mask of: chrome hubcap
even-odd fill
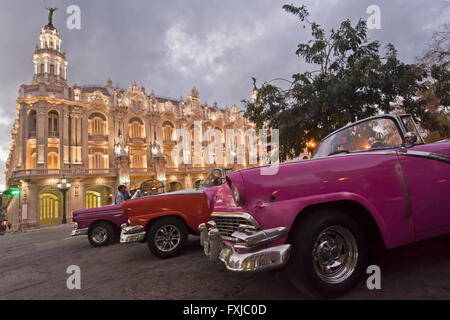
[[[93,239],[96,243],[100,243],[104,242],[107,238],[108,233],[106,229],[103,227],[96,227],[93,233]]]
[[[322,231],[316,240],[312,254],[313,256],[313,263],[315,271],[322,281],[331,284],[337,284],[342,282],[348,278],[354,271],[356,267],[358,259],[358,248],[356,240],[352,234],[347,228],[340,226],[331,226]]]
[[[166,225],[159,228],[156,233],[154,242],[156,246],[160,251],[167,252],[171,251],[177,247],[181,239],[181,235],[179,230],[176,226],[172,225]]]

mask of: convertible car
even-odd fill
[[[213,207],[213,201],[218,189],[225,181],[225,176],[233,170],[230,168],[215,168],[210,173],[199,188],[163,194],[151,197],[146,197],[135,200],[122,203],[123,210],[128,217],[130,226],[124,226],[122,230],[120,241],[122,243],[139,242],[147,242],[150,252],[160,258],[169,258],[179,254],[187,240],[189,234],[199,234],[198,227],[200,223],[208,221]]]
[[[389,249],[424,239],[450,233],[450,140],[425,144],[411,115],[381,115],[352,123],[334,132],[322,140],[311,159],[278,164],[277,173],[271,176],[261,175],[260,168],[245,169],[228,175],[227,182],[218,190],[212,220],[199,226],[201,233],[200,240],[206,254],[213,261],[222,261],[228,270],[241,272],[256,271],[285,266],[295,286],[309,295],[333,297],[340,295],[351,289],[366,272],[370,244],[379,240]]]

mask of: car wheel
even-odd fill
[[[114,230],[112,226],[108,223],[106,222],[101,222],[94,224],[89,230],[88,235],[88,239],[91,245],[94,247],[106,246],[106,245],[110,244],[114,237]]]
[[[314,212],[293,229],[294,234],[288,239],[292,246],[291,257],[289,265],[289,274],[295,286],[301,291],[309,296],[332,297],[340,296],[354,287],[366,270],[368,262],[368,248],[367,241],[362,228],[351,216],[338,211],[326,211]]]
[[[170,258],[178,255],[188,238],[188,230],[184,222],[177,218],[171,217],[161,218],[152,224],[149,230],[147,239],[149,250],[156,256],[160,258]]]

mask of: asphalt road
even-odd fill
[[[283,270],[279,270],[250,274],[239,274],[227,272],[220,264],[212,264],[204,257],[199,244],[198,237],[191,237],[182,255],[168,260],[160,260],[149,253],[146,244],[116,244],[100,248],[91,248],[85,236],[73,238],[69,236],[71,230],[69,226],[58,226],[17,234],[8,234],[0,237],[0,299],[227,299],[304,299],[289,282]],[[381,266],[381,290],[368,290],[364,281],[342,299],[450,299],[450,243],[441,238],[437,238],[388,251],[381,248],[375,251],[372,263]],[[65,282],[69,276],[66,272],[68,265],[78,265],[81,269],[81,290],[68,290]]]

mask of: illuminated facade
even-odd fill
[[[212,164],[201,163],[197,164],[177,164],[171,156],[172,149],[177,145],[176,128],[184,128],[193,135],[195,130],[201,130],[201,134],[210,129],[218,129],[223,143],[227,129],[249,129],[252,125],[242,116],[237,107],[219,109],[216,103],[210,107],[205,103],[201,106],[199,93],[194,86],[186,98],[174,99],[156,96],[152,90],[149,94],[135,83],[123,90],[109,79],[105,85],[67,86],[67,62],[65,53],[61,51],[61,36],[53,25],[47,25],[41,31],[33,58],[34,74],[31,84],[21,85],[16,105],[17,117],[12,130],[12,142],[5,172],[7,185],[18,185],[22,191],[20,201],[20,223],[24,228],[62,223],[62,197],[56,185],[64,175],[72,184],[67,194],[67,214],[69,222],[72,210],[111,204],[118,184],[126,184],[132,189],[147,179],[157,179],[165,182],[167,191],[195,187],[212,167],[219,163],[216,158]],[[231,166],[224,157],[222,166]],[[19,218],[11,217],[12,222],[18,224]],[[200,121],[202,127],[194,126],[194,121]],[[247,164],[233,165],[237,169]],[[201,147],[205,152],[205,143]]]

